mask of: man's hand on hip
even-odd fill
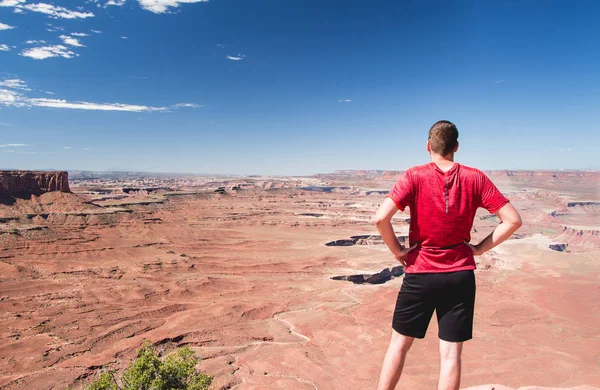
[[[485,252],[479,248],[479,245],[473,245],[466,241],[464,243],[470,247],[472,251],[474,256],[479,256],[483,254]]]
[[[393,254],[397,261],[398,261],[402,264],[405,269],[406,267],[406,257],[409,252],[416,248],[417,244],[415,244],[409,248],[402,246],[401,252],[397,254]]]

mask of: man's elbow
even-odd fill
[[[514,225],[516,229],[520,228],[523,224],[521,217],[519,216],[515,222],[514,221]]]
[[[509,203],[508,203],[499,210],[498,209],[497,215],[503,223],[509,225],[516,230],[521,227],[523,223],[520,215],[518,211]]]
[[[523,220],[522,220],[520,215],[519,214],[519,219],[515,222],[515,226],[518,228],[521,228],[519,227],[523,226]]]
[[[506,221],[503,220],[502,222],[507,224],[511,226],[514,230],[515,231],[520,228],[523,224],[522,220],[519,214],[514,218],[512,218]]]
[[[379,229],[386,224],[387,224],[391,221],[389,219],[378,215],[377,214],[373,220],[373,224]]]

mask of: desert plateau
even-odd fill
[[[0,389],[83,389],[105,366],[120,370],[127,366],[146,339],[166,354],[183,345],[192,348],[201,358],[198,368],[214,377],[212,388],[246,390],[271,389],[374,389],[390,334],[392,313],[404,271],[384,245],[372,221],[375,212],[401,172],[345,171],[302,177],[161,175],[128,173],[72,172],[62,172],[2,172],[0,213]],[[559,388],[592,389],[600,387],[600,177],[598,171],[487,171],[488,175],[521,213],[525,225],[506,242],[478,259],[474,338],[464,345],[462,389],[479,390]],[[435,388],[438,374],[437,325],[433,317],[425,339],[414,342],[398,388],[419,390]],[[483,239],[499,221],[480,208],[472,232],[473,243]],[[400,240],[408,234],[409,211],[395,215],[393,223]]]

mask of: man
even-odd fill
[[[454,154],[458,149],[458,131],[455,125],[448,121],[438,121],[430,130],[426,147],[433,162],[411,168],[401,176],[377,211],[375,223],[384,241],[394,256],[405,268],[405,276],[397,300],[392,323],[392,336],[383,362],[377,390],[393,390],[400,377],[406,356],[415,338],[424,338],[429,322],[435,309],[437,317],[439,330],[440,372],[438,390],[458,390],[460,382],[462,343],[472,338],[473,317],[475,296],[474,257],[485,253],[510,237],[522,224],[519,213],[481,171],[454,162]],[[480,206],[499,216],[501,223],[485,239],[476,245],[470,244],[470,233],[476,211]],[[410,209],[409,249],[404,247],[398,242],[390,220],[398,210],[404,211],[407,205]]]

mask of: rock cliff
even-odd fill
[[[0,194],[9,195],[23,195],[32,194],[39,195],[46,192],[57,191],[70,192],[68,178],[68,172],[64,171],[0,171]]]
[[[384,180],[395,180],[404,172],[402,171],[384,171],[381,178]]]

